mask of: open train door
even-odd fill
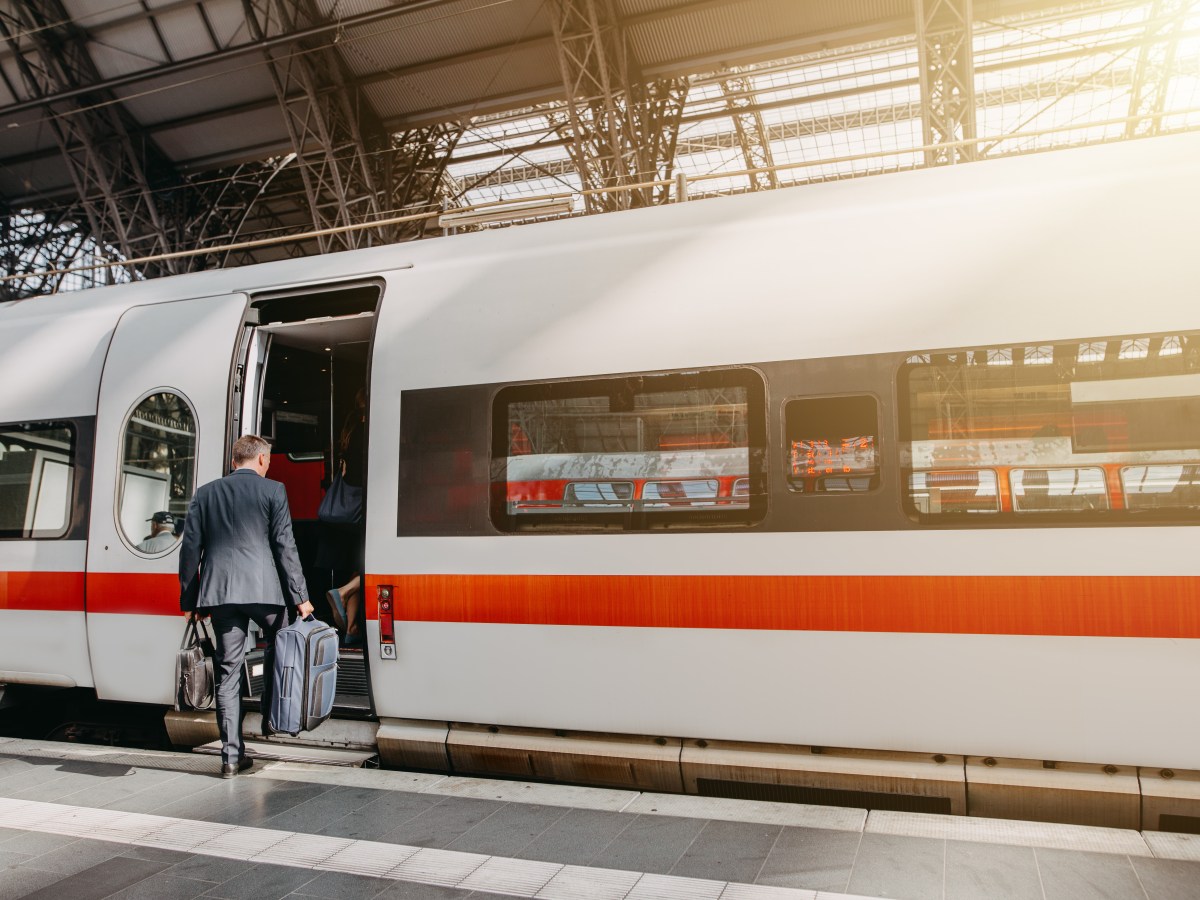
[[[225,470],[227,421],[232,365],[246,315],[247,297],[241,293],[135,307],[123,314],[115,331],[101,378],[96,429],[95,468],[86,579],[88,640],[97,694],[99,698],[169,705],[174,701],[174,660],[185,628],[178,602],[178,538],[190,499],[197,486],[222,476]]]

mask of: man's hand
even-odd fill
[[[308,601],[304,601],[296,607],[298,618],[305,618],[313,613],[314,607],[312,603]]]

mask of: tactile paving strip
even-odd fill
[[[358,874],[395,880],[543,900],[850,900],[848,895],[568,865],[377,842],[322,838],[279,830],[228,825],[27,800],[0,798],[0,823],[5,827],[91,839],[101,839],[128,845],[168,847],[179,851],[231,859],[260,861],[297,868]]]

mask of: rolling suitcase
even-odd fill
[[[337,630],[310,616],[281,628],[276,635],[273,674],[273,695],[269,712],[269,725],[272,730],[294,736],[303,731],[310,731],[325,721],[331,713],[335,693],[339,642]]]

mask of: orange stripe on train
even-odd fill
[[[1178,638],[1200,638],[1200,578],[1179,576],[721,576],[399,575],[368,577],[368,615],[377,619],[376,589],[381,583],[395,586],[396,620],[594,626],[695,628]]]
[[[1177,638],[1200,639],[1200,578],[1181,576],[801,576],[447,575],[368,575],[366,614],[377,619],[376,589],[381,583],[395,586],[397,621],[466,622],[610,627],[648,627]],[[86,577],[87,609],[92,613],[178,615],[178,580],[173,574],[92,573]],[[0,609],[83,611],[84,577],[82,573],[0,573]]]
[[[30,610],[66,612],[82,612],[84,608],[84,576],[82,572],[0,572],[0,609],[13,610]]]

